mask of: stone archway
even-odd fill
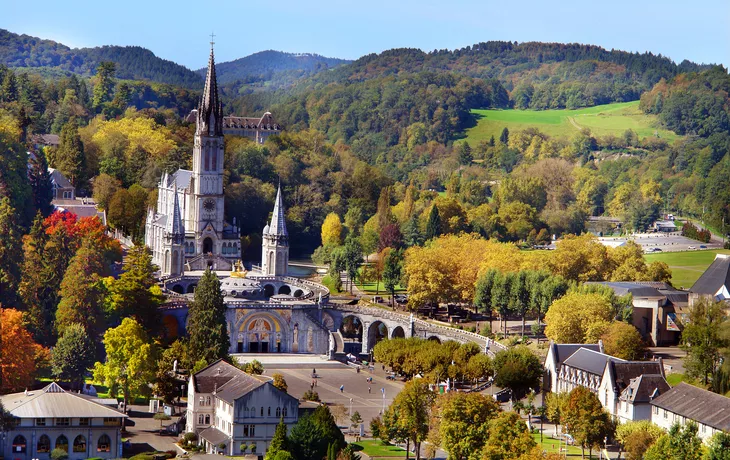
[[[346,353],[350,353],[357,354],[363,352],[364,326],[360,318],[354,315],[347,315],[342,318],[342,321],[338,330],[343,339],[343,351]]]
[[[210,254],[214,253],[213,243],[212,238],[208,237],[204,239],[203,244],[203,254]]]
[[[186,293],[190,294],[194,293],[195,289],[197,286],[197,284],[194,284],[194,283],[187,286]]]
[[[291,288],[287,285],[282,285],[278,290],[278,294],[282,294],[289,295],[291,294]]]
[[[441,343],[441,340],[436,336],[431,336],[427,338],[429,339],[427,340],[435,341],[439,343]]]
[[[265,295],[267,298],[273,296],[275,292],[275,290],[274,286],[270,284],[266,284],[264,287],[264,291]]]
[[[178,294],[184,294],[185,292],[185,291],[182,285],[178,284],[177,284],[173,286],[172,291]]]
[[[235,339],[236,343],[233,352],[240,353],[269,353],[284,352],[288,351],[289,347],[286,341],[288,336],[282,326],[284,322],[274,314],[256,312],[246,315],[238,324],[238,329]]]
[[[298,289],[294,291],[293,296],[298,298],[305,294],[304,293],[302,289]]]
[[[378,320],[371,323],[368,329],[367,333],[368,341],[367,346],[367,350],[363,350],[364,353],[369,353],[372,348],[380,341],[388,338],[388,328],[383,322]]]
[[[405,333],[403,327],[399,326],[397,326],[392,330],[391,334],[391,338],[405,338]]]

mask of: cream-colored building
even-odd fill
[[[188,404],[186,418],[186,432],[196,432],[207,453],[220,453],[226,455],[242,455],[251,453],[263,455],[270,444],[279,421],[283,420],[289,430],[298,422],[299,400],[275,388],[268,377],[250,375],[223,360],[219,360],[191,376],[188,387]]]
[[[649,402],[651,397],[655,397],[665,392],[670,388],[664,377],[663,361],[622,361],[608,360],[603,373],[597,394],[604,408],[617,420],[622,422],[651,419]]]
[[[718,431],[730,431],[730,398],[684,383],[681,383],[651,400],[651,421],[668,431],[675,422],[683,425],[691,421],[698,425],[698,434],[705,442]]]

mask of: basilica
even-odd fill
[[[168,300],[162,308],[164,325],[169,336],[185,334],[188,306],[198,282],[206,270],[210,269],[218,276],[227,310],[226,317],[231,353],[264,352],[329,354],[334,348],[332,335],[334,320],[323,309],[330,292],[324,285],[287,275],[289,262],[289,234],[287,230],[282,192],[279,185],[271,219],[262,230],[262,257],[260,265],[246,270],[241,262],[241,233],[235,217],[228,223],[225,218],[223,180],[224,166],[224,119],[217,86],[214,55],[211,49],[203,95],[196,111],[192,171],[180,169],[171,174],[165,172],[159,182],[157,206],[147,212],[145,242],[152,252],[153,261],[160,269],[160,281]]]

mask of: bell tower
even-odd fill
[[[205,85],[196,116],[196,129],[194,138],[192,188],[193,200],[193,229],[196,240],[196,253],[209,253],[220,254],[224,225],[223,167],[224,163],[224,139],[222,131],[223,119],[222,105],[218,93],[214,58],[213,43],[212,41]]]
[[[269,225],[265,226],[262,237],[262,259],[261,270],[263,275],[268,275],[281,276],[286,275],[287,271],[289,256],[289,249],[288,232],[286,228],[284,208],[280,184],[279,183],[275,204],[271,221]]]

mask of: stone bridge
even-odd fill
[[[501,344],[481,335],[447,326],[440,325],[418,319],[413,316],[400,313],[369,305],[361,301],[359,305],[327,304],[322,311],[322,322],[332,333],[340,331],[348,318],[357,318],[362,326],[361,353],[366,354],[370,352],[377,341],[383,339],[417,337],[441,342],[450,340],[462,343],[473,342],[478,344],[483,351],[491,355],[505,347]]]

